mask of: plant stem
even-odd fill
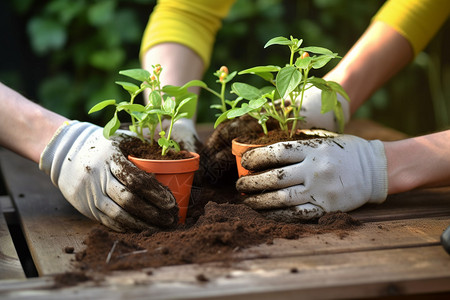
[[[291,129],[290,136],[291,138],[296,130],[296,128],[298,119],[301,109],[303,101],[304,95],[305,90],[308,77],[308,72],[309,74],[310,67],[306,68],[303,75],[303,83],[300,95],[300,105],[296,107],[294,104],[293,108],[294,107],[293,111],[295,120],[293,121],[293,125]]]

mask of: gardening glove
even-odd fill
[[[100,222],[110,228],[117,231],[136,230],[156,230],[160,227],[169,227],[176,224],[178,211],[175,200],[171,192],[157,181],[153,175],[140,170],[123,155],[118,146],[125,137],[125,133],[132,134],[127,131],[118,131],[119,135],[108,140],[103,137],[102,128],[92,124],[72,121],[64,124],[59,128],[41,155],[39,168],[49,175],[54,185],[58,187],[66,199],[80,212],[89,218]]]
[[[207,140],[200,154],[200,166],[199,173],[203,179],[212,184],[233,182],[234,183],[237,178],[236,159],[231,151],[231,143],[233,139],[239,136],[252,136],[262,133],[262,129],[255,118],[253,118],[246,115],[241,117],[225,121],[218,126]],[[271,127],[269,123],[267,127]]]
[[[306,90],[305,92],[301,110],[301,116],[304,116],[305,118],[301,125],[302,128],[319,129],[323,129],[335,132],[339,132],[339,125],[333,111],[330,111],[324,114],[321,113],[321,90],[313,86]],[[349,102],[337,92],[337,99],[341,104],[343,111],[345,123],[349,121],[350,117],[350,113]]]
[[[242,167],[259,173],[241,177],[236,184],[237,191],[246,193],[244,203],[257,210],[261,210],[266,215],[271,218],[284,221],[296,221],[317,218],[328,212],[342,211],[347,212],[357,208],[367,203],[381,203],[387,198],[387,163],[383,143],[378,140],[368,141],[352,135],[340,135],[321,130],[310,130],[311,134],[319,134],[326,138],[317,138],[288,142],[283,142],[247,151],[242,158]]]

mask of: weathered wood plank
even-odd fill
[[[366,205],[354,211],[350,212],[351,215],[365,222],[389,220],[395,220],[411,218],[419,218],[443,216],[450,216],[450,187],[441,187],[443,188],[421,189],[394,195],[390,195],[384,203],[380,205]]]
[[[64,248],[68,246],[74,248],[76,252],[84,248],[82,241],[94,223],[77,212],[64,198],[58,189],[53,186],[48,176],[39,170],[37,165],[9,151],[2,150],[0,156],[1,171],[4,175],[5,184],[12,199],[15,203],[23,232],[28,245],[39,275],[44,275],[64,272],[71,269],[71,261],[74,257],[74,254],[65,253]]]
[[[7,196],[1,196],[3,201],[0,201],[0,280],[7,279],[22,279],[26,277],[13,242],[12,238],[5,219],[2,208],[2,203],[7,203],[6,200]]]
[[[17,284],[0,288],[0,297],[8,299],[24,299],[31,296],[35,299],[94,299],[98,298],[113,299],[246,299],[297,299],[301,298],[328,299],[339,298],[343,299],[380,297],[387,296],[450,292],[450,260],[448,255],[440,246],[432,246],[349,253],[316,255],[297,257],[283,257],[275,259],[246,260],[230,265],[206,264],[159,268],[150,272],[119,272],[107,276],[101,284],[89,282],[70,288],[48,289],[48,282],[41,282],[42,287],[35,285]]]
[[[235,256],[244,259],[264,257],[268,257],[273,258],[278,257],[312,255],[315,254],[350,253],[362,251],[375,250],[428,246],[440,244],[440,236],[443,231],[450,223],[450,216],[446,217],[439,217],[431,219],[411,219],[391,221],[365,223],[361,227],[347,231],[345,236],[341,236],[334,233],[330,233],[304,237],[296,240],[280,239],[276,239],[272,245],[264,244],[239,251]]]

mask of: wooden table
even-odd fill
[[[450,300],[450,255],[446,253],[440,244],[440,235],[450,223],[450,188],[420,190],[392,196],[382,205],[366,205],[350,214],[364,222],[363,226],[352,231],[343,239],[334,234],[325,234],[293,240],[276,240],[273,245],[260,245],[236,254],[243,260],[228,266],[221,264],[185,265],[130,272],[121,271],[109,275],[100,282],[93,280],[69,287],[54,288],[55,275],[71,271],[74,254],[64,252],[64,247],[71,245],[76,253],[84,248],[83,240],[94,224],[75,210],[52,184],[47,176],[38,170],[37,165],[5,150],[0,150],[0,163],[4,182],[0,186],[0,299],[85,299],[90,298],[125,299],[239,299],[360,298],[404,296],[427,299],[431,297]],[[377,127],[370,123],[353,122],[354,127],[349,126],[348,132],[364,136],[360,131],[362,125],[376,130],[364,134],[388,134],[383,139],[404,137],[400,133]],[[208,280],[199,280],[199,274],[206,274]]]

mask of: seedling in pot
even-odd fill
[[[160,76],[163,68],[159,65],[153,67],[152,73],[143,69],[131,69],[121,71],[118,73],[139,82],[137,84],[129,81],[117,81],[116,83],[121,86],[129,93],[130,99],[126,101],[119,101],[112,99],[101,101],[90,109],[89,114],[99,111],[110,105],[115,106],[115,111],[113,116],[109,122],[105,125],[103,132],[106,139],[112,136],[119,128],[121,123],[118,117],[118,113],[122,111],[126,112],[131,118],[131,124],[128,129],[135,133],[143,142],[147,142],[153,145],[153,139],[158,125],[162,128],[162,120],[167,119],[171,121],[167,131],[161,130],[159,133],[158,145],[162,148],[161,153],[163,157],[170,148],[178,152],[180,149],[178,143],[171,139],[172,130],[175,122],[184,117],[190,117],[187,112],[183,112],[182,108],[191,101],[196,101],[197,95],[188,91],[189,84],[180,87],[168,85],[161,87]],[[135,98],[147,89],[149,90],[148,104],[144,105],[135,103]],[[144,135],[148,129],[149,138],[147,140]],[[195,83],[191,81],[191,86]]]
[[[265,134],[268,134],[266,123],[271,117],[277,121],[281,130],[292,136],[297,129],[299,121],[305,120],[300,113],[306,91],[314,86],[322,90],[321,97],[321,113],[334,112],[339,125],[339,131],[343,131],[345,121],[341,104],[337,99],[337,92],[349,102],[349,98],[344,90],[338,83],[311,76],[309,74],[312,69],[319,69],[323,67],[331,60],[340,57],[335,53],[323,47],[301,47],[303,40],[291,37],[290,38],[280,37],[273,38],[266,43],[265,48],[275,45],[287,46],[290,51],[288,63],[284,66],[278,66],[270,65],[253,67],[239,72],[238,75],[251,74],[258,76],[271,84],[261,88],[237,81],[231,85],[231,92],[238,96],[233,100],[224,100],[224,85],[234,78],[234,71],[229,78],[225,75],[218,80],[223,83],[221,93],[211,92],[222,99],[222,113],[216,120],[215,127],[225,120],[242,116],[246,114],[258,120]],[[222,74],[219,69],[214,75]],[[224,111],[224,103],[229,105]]]

